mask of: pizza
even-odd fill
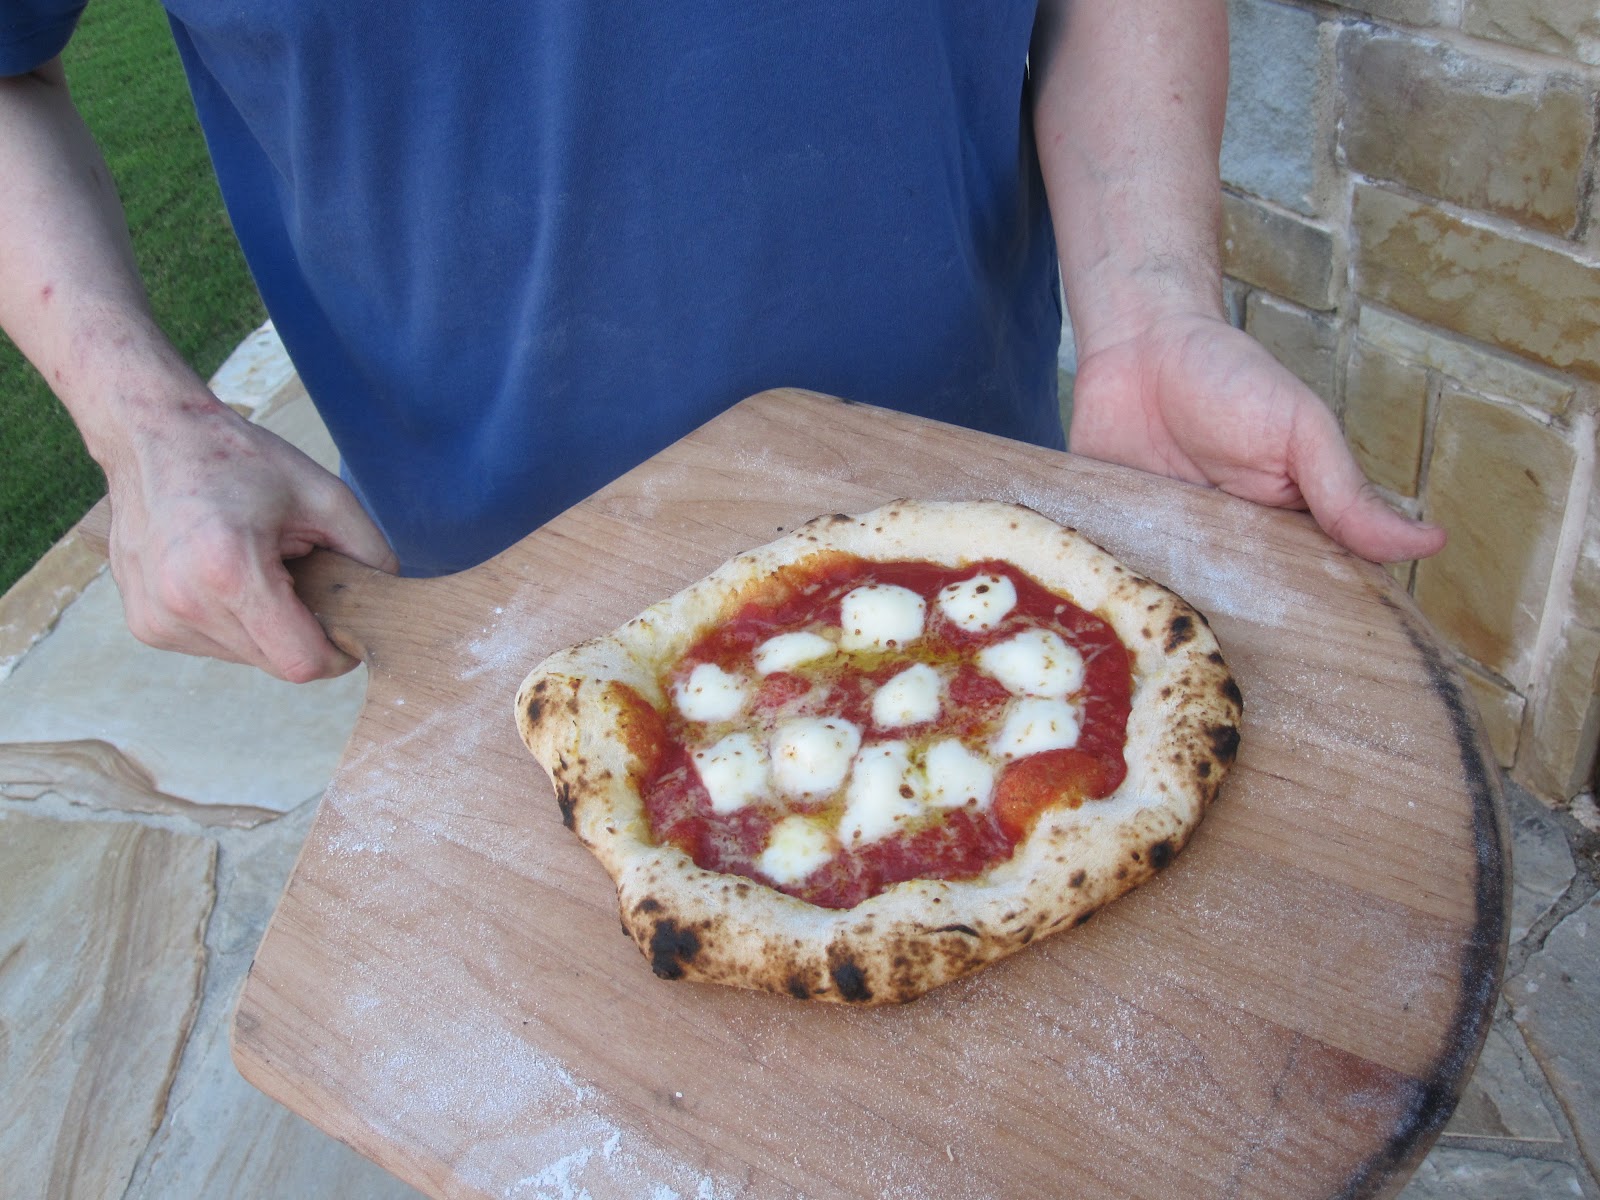
[[[526,677],[514,704],[522,739],[551,778],[562,818],[614,879],[623,926],[660,977],[726,984],[810,999],[868,1005],[907,1001],[1084,920],[1170,863],[1198,825],[1236,754],[1243,701],[1205,618],[1171,591],[1132,572],[1078,533],[1014,503],[899,501],[860,516],[825,515],[733,560],[609,634],[550,656]]]

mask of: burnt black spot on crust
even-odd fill
[[[684,974],[684,964],[690,963],[700,952],[701,942],[697,933],[692,929],[681,926],[669,918],[660,922],[655,928],[650,940],[650,959],[653,972],[660,978],[671,980],[682,978]]]
[[[556,786],[555,798],[559,808],[563,825],[569,830],[574,830],[574,821],[575,801],[568,786],[564,781]]]
[[[1221,685],[1221,693],[1229,702],[1242,712],[1243,708],[1243,697],[1235,681],[1230,675],[1224,679]]]
[[[1217,762],[1225,766],[1231,765],[1235,760],[1240,739],[1237,727],[1230,725],[1217,725],[1209,728],[1206,733]]]
[[[1210,777],[1212,769],[1212,763],[1206,760],[1201,760],[1197,766],[1197,772],[1202,779]]]
[[[841,997],[846,1001],[858,1003],[869,1001],[872,997],[872,992],[860,967],[852,961],[846,960],[833,966],[831,972],[832,979]]]
[[[955,932],[964,934],[975,938],[979,936],[978,931],[967,925],[963,924],[949,924],[933,931],[937,933]]]
[[[1167,653],[1172,653],[1189,641],[1195,636],[1194,622],[1191,616],[1187,614],[1180,614],[1173,617],[1167,629],[1167,636],[1164,648]]]
[[[1165,869],[1175,857],[1176,851],[1170,839],[1166,839],[1151,845],[1149,849],[1149,860],[1152,866],[1157,870]]]
[[[1091,909],[1080,914],[1073,920],[1072,925],[1073,928],[1079,927],[1085,923],[1094,915],[1096,910]]]
[[[526,712],[529,722],[535,725],[539,722],[544,706],[544,699],[541,691],[536,689],[534,694],[526,706]]]
[[[786,989],[789,995],[799,1000],[807,1000],[811,998],[811,992],[806,982],[802,977],[796,975],[790,977],[786,984]]]
[[[636,907],[636,912],[643,913],[653,913],[661,910],[662,906],[659,901],[652,897],[645,897]]]
[[[1068,881],[1070,886],[1073,888],[1081,888],[1086,880],[1086,871],[1083,869],[1079,869],[1070,876]]]

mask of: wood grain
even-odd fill
[[[784,391],[751,398],[476,570],[438,581],[391,580],[322,554],[299,567],[300,587],[331,631],[372,666],[367,704],[241,997],[234,1037],[238,1066],[258,1086],[423,1190],[439,1196],[591,1195],[810,1196],[1358,1197],[1395,1191],[1446,1120],[1485,1035],[1505,956],[1507,839],[1494,775],[1460,685],[1415,608],[1384,572],[1337,549],[1307,519],[1134,472],[814,395]],[[857,1011],[655,979],[618,927],[610,881],[560,824],[548,783],[518,742],[509,706],[521,677],[548,652],[609,629],[733,555],[822,512],[863,510],[895,497],[1016,499],[1081,530],[1136,568],[1175,588],[1210,617],[1246,699],[1240,762],[1190,847],[1169,870],[1083,927],[900,1009]]]

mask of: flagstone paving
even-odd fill
[[[99,562],[72,533],[0,603],[0,1196],[75,1197],[397,1200],[417,1194],[243,1082],[228,1056],[228,1030],[237,993],[355,717],[365,683],[362,673],[297,689],[241,668],[157,653],[136,644],[123,626],[117,593]],[[1600,834],[1508,786],[1515,867],[1507,986],[1478,1066],[1447,1129],[1401,1194],[1404,1200],[1515,1200],[1569,1196],[1600,1200],[1600,997]],[[250,341],[212,382],[223,398],[331,465],[334,452],[268,327]]]

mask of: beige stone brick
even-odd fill
[[[1600,8],[1591,0],[1466,0],[1461,26],[1471,34],[1557,55],[1591,65],[1600,65]]]
[[[1338,331],[1332,320],[1286,303],[1262,292],[1255,292],[1247,299],[1246,330],[1272,352],[1274,356],[1332,407],[1335,401]]]
[[[1224,272],[1240,281],[1267,290],[1309,309],[1325,310],[1333,308],[1334,240],[1330,231],[1305,220],[1233,193],[1224,193],[1222,237]]]
[[[1521,727],[1526,703],[1521,695],[1469,668],[1460,673],[1478,710],[1485,733],[1498,763],[1503,768],[1510,768],[1516,760]]]
[[[1535,708],[1515,774],[1526,786],[1547,798],[1564,801],[1585,788],[1595,768],[1597,743],[1600,739],[1600,631],[1572,621],[1565,627],[1558,644],[1547,684],[1534,698]]]
[[[1345,380],[1343,414],[1346,436],[1362,468],[1373,482],[1409,498],[1417,495],[1426,417],[1429,376],[1426,369],[1398,358],[1359,338],[1352,349]]]
[[[1338,7],[1354,12],[1413,25],[1428,26],[1440,24],[1445,15],[1445,5],[1439,0],[1339,0]]]
[[[1348,36],[1341,40],[1341,91],[1344,98],[1343,147],[1348,164],[1356,171],[1477,210],[1495,213],[1548,233],[1567,235],[1577,226],[1583,193],[1583,159],[1594,132],[1593,91],[1567,75],[1532,76],[1519,69],[1407,38]]]
[[[1415,592],[1419,606],[1450,644],[1521,692],[1531,683],[1533,649],[1549,584],[1575,457],[1574,449],[1560,433],[1519,411],[1456,390],[1441,396],[1424,498],[1425,515],[1446,527],[1451,537],[1443,552],[1418,564]]]
[[[1431,369],[1482,394],[1514,400],[1558,415],[1566,411],[1577,390],[1572,379],[1536,367],[1368,305],[1361,309],[1358,327],[1362,338],[1398,356]]]
[[[1474,224],[1381,188],[1363,185],[1357,189],[1353,211],[1359,293],[1421,320],[1592,379],[1600,379],[1600,268],[1556,249]]]

